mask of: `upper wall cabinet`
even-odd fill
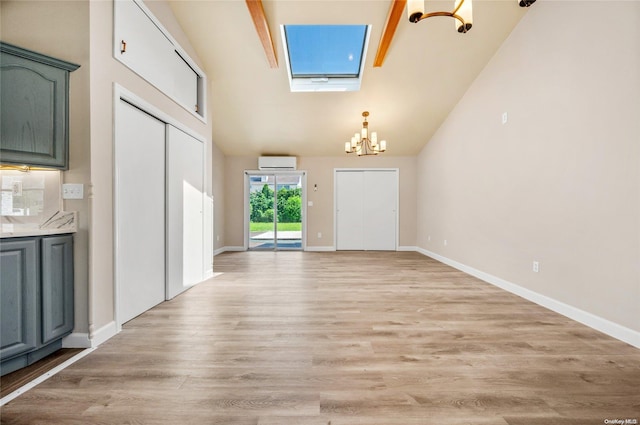
[[[61,169],[68,170],[68,107],[69,73],[80,66],[4,43],[0,43],[0,108],[2,117],[0,121],[0,163]]]
[[[114,28],[114,57],[200,119],[204,119],[205,115],[204,107],[205,79],[204,74],[143,4],[134,0],[118,0],[114,2],[115,11]]]

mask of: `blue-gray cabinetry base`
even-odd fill
[[[74,288],[73,265],[73,235],[59,235],[53,236],[14,238],[0,240],[0,300],[1,304],[0,341],[0,375],[4,375],[29,365],[58,350],[62,347],[61,339],[73,330],[74,320],[73,292]]]

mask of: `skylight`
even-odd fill
[[[283,25],[282,30],[282,35],[290,83],[291,91],[354,91],[359,90],[366,56],[370,30],[370,26],[364,25]]]

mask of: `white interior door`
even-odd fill
[[[204,246],[205,238],[203,213],[204,203],[204,148],[203,143],[171,125],[167,125],[167,286],[166,299],[170,299],[203,280],[204,272]]]
[[[365,231],[363,232],[364,246],[366,250],[396,250],[396,220],[397,198],[397,172],[393,170],[370,171],[368,170],[364,172],[364,212],[363,216]]]
[[[115,264],[118,322],[122,324],[163,301],[165,296],[165,123],[119,99],[116,109],[115,168]]]
[[[341,250],[361,250],[365,249],[364,242],[364,234],[365,230],[363,221],[364,209],[364,191],[362,190],[364,182],[364,173],[361,171],[341,171],[336,173],[336,249]]]
[[[335,173],[336,183],[336,250],[396,250],[398,182],[397,177],[397,170],[339,170]]]

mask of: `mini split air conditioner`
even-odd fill
[[[258,166],[259,170],[296,170],[296,157],[291,156],[287,157],[265,156],[261,156],[258,160]]]

